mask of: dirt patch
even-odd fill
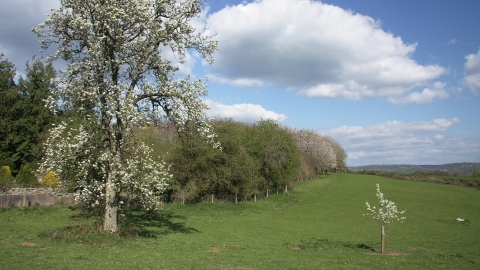
[[[37,244],[28,242],[24,242],[20,244],[22,245],[20,246],[27,247],[32,247],[37,246],[35,245]]]
[[[207,251],[213,253],[217,253],[221,251],[216,247],[213,246]]]
[[[371,253],[367,253],[367,255],[376,256],[391,256],[396,257],[404,255],[403,253],[394,252],[386,253],[379,253],[373,252]]]

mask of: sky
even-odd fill
[[[203,6],[203,14],[191,22],[200,29],[206,22],[207,30],[219,44],[213,65],[206,64],[199,55],[191,51],[178,73],[190,74],[195,78],[208,77],[208,95],[204,99],[211,109],[206,113],[210,117],[227,117],[239,121],[252,123],[264,119],[273,119],[286,126],[297,129],[308,129],[331,136],[343,146],[348,155],[347,167],[377,164],[442,164],[458,162],[480,162],[480,15],[480,1],[468,0],[322,0],[262,0],[252,1],[230,0],[212,0]],[[25,76],[25,63],[34,56],[41,57],[39,42],[30,30],[45,20],[50,9],[59,7],[59,0],[3,0],[0,12],[0,50],[16,67],[18,76]]]

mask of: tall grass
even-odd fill
[[[76,210],[64,207],[37,208],[32,210],[14,209],[2,210],[0,216],[0,269],[25,269],[29,268],[68,269],[90,268],[95,269],[133,268],[146,269],[370,269],[478,269],[480,265],[480,191],[473,188],[418,182],[402,181],[368,175],[332,174],[319,179],[298,184],[287,194],[273,195],[257,202],[184,205],[167,205],[161,213],[130,211],[126,213],[128,223],[123,226],[137,234],[136,238],[91,232],[90,227],[95,226],[95,220],[82,218]],[[386,255],[380,255],[380,223],[362,214],[366,212],[365,201],[375,202],[375,183],[380,183],[382,191],[388,199],[395,201],[400,211],[406,209],[407,220],[386,225]],[[53,239],[54,232],[64,235],[62,239]],[[459,217],[467,220],[461,223],[454,220]],[[78,230],[70,236],[73,227]]]

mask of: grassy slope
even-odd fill
[[[0,269],[46,268],[51,269],[74,269],[78,268],[109,269],[121,268],[206,269],[386,269],[396,268],[415,269],[427,268],[480,269],[480,191],[470,188],[427,183],[394,180],[374,176],[339,174],[333,174],[314,181],[300,184],[288,195],[275,195],[256,203],[224,204],[202,204],[189,206],[173,205],[157,216],[145,216],[136,224],[146,226],[156,233],[156,237],[141,237],[137,239],[123,239],[108,235],[84,236],[66,241],[57,242],[38,236],[79,222],[69,217],[75,214],[71,209],[61,207],[24,210],[17,209],[0,212]],[[398,256],[369,255],[380,248],[380,225],[374,220],[361,214],[366,213],[365,202],[376,203],[375,183],[379,183],[385,197],[397,203],[399,210],[406,209],[406,221],[402,223],[395,222],[386,226],[387,252],[402,253]],[[37,243],[34,247],[21,246],[22,242]],[[457,217],[468,219],[466,223],[454,222]]]

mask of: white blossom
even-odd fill
[[[290,131],[299,151],[311,157],[315,160],[315,165],[318,171],[326,171],[337,167],[337,155],[334,148],[340,146],[334,140],[334,139],[329,136],[322,135],[312,130],[292,130]]]
[[[396,206],[394,202],[385,199],[383,194],[380,190],[379,184],[377,184],[376,195],[379,201],[380,208],[376,208],[374,205],[372,208],[368,202],[366,202],[367,209],[369,213],[363,215],[371,215],[373,218],[381,221],[383,225],[387,224],[391,222],[391,220],[397,220],[401,221],[407,218],[398,216],[405,213],[405,211],[398,211]]]

